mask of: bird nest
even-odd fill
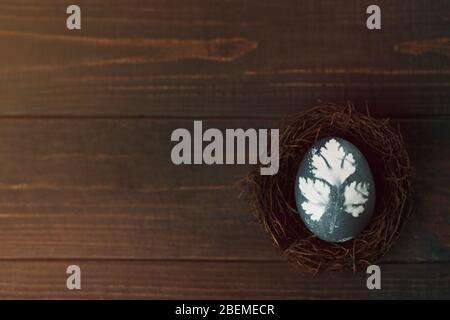
[[[275,245],[280,249],[305,272],[314,274],[322,272],[341,271],[349,270],[355,272],[379,261],[389,250],[398,237],[412,210],[410,177],[411,169],[409,157],[399,128],[393,128],[387,119],[380,119],[356,111],[352,105],[338,105],[324,104],[291,117],[280,124],[280,167],[278,173],[272,176],[261,176],[258,168],[254,168],[244,180],[245,191],[256,216]],[[296,208],[294,189],[296,174],[300,163],[307,151],[317,140],[331,136],[337,136],[345,139],[357,146],[367,159],[374,177],[377,195],[374,213],[369,224],[356,238],[342,243],[332,243],[321,240],[310,232],[304,224]]]

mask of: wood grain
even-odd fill
[[[3,258],[20,259],[82,258],[99,259],[173,259],[278,260],[283,258],[272,247],[252,217],[245,199],[239,199],[239,191],[234,184],[248,171],[248,166],[174,166],[170,159],[170,133],[178,127],[192,128],[192,120],[121,119],[117,120],[96,119],[10,120],[3,119],[0,128],[0,158],[3,164],[0,168],[0,240]],[[448,213],[449,190],[447,186],[449,167],[447,159],[450,155],[448,121],[402,121],[404,133],[410,143],[410,150],[415,172],[417,195],[416,207],[417,215],[398,247],[387,259],[393,261],[450,261]],[[205,121],[205,127],[229,128],[272,127],[272,121],[250,120],[215,120]]]
[[[0,89],[0,115],[105,116],[197,116],[270,117],[290,114],[316,103],[318,99],[329,101],[353,101],[358,105],[369,103],[373,114],[396,116],[448,115],[450,102],[449,86],[450,62],[444,50],[428,50],[412,56],[405,48],[412,43],[417,50],[424,44],[448,37],[450,8],[448,1],[378,1],[383,9],[383,32],[369,32],[365,27],[367,1],[353,0],[337,5],[334,0],[280,1],[261,1],[255,0],[218,2],[202,1],[79,1],[83,14],[83,27],[81,32],[68,32],[65,27],[65,6],[57,0],[36,1],[26,0],[19,5],[12,1],[3,1],[0,5],[0,75],[2,82]]]
[[[440,38],[423,40],[415,41],[410,41],[398,44],[394,49],[399,52],[417,56],[418,55],[423,55],[429,53],[433,53],[442,55],[446,56],[450,56],[450,39],[446,37],[444,38]]]
[[[449,1],[405,0],[376,2],[382,7],[382,31],[370,32],[365,28],[367,0],[349,0],[338,4],[332,0],[279,1],[239,0],[218,1],[204,0],[77,0],[82,9],[82,31],[70,32],[65,28],[66,4],[56,0],[1,0],[0,11],[0,298],[418,298],[449,298],[450,233],[449,218],[450,60],[448,50],[450,5]],[[277,119],[308,108],[319,100],[338,102],[353,101],[361,111],[368,105],[372,115],[399,119],[414,166],[414,203],[416,214],[389,255],[383,260],[382,291],[373,292],[366,290],[364,273],[355,275],[344,274],[312,278],[300,275],[271,244],[249,212],[248,206],[235,184],[247,172],[248,166],[173,166],[170,161],[170,133],[177,127],[191,127],[194,119],[205,120],[205,126],[221,128],[275,127]],[[83,291],[71,293],[65,289],[67,264],[79,263],[83,271]]]
[[[285,262],[219,262],[197,261],[80,261],[72,260],[31,262],[25,261],[0,261],[0,298],[18,298],[39,299],[43,298],[86,299],[262,299],[317,299],[321,298],[362,299],[386,299],[399,297],[413,299],[433,298],[450,299],[450,285],[449,264],[437,264],[387,265],[383,267],[382,282],[382,290],[369,291],[366,286],[366,276],[363,272],[357,275],[347,274],[332,275],[315,278],[304,276]],[[84,280],[81,291],[68,291],[65,286],[67,266],[75,263],[82,268],[82,276]]]

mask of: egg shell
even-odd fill
[[[371,170],[365,157],[356,146],[344,139],[336,137],[328,137],[318,141],[308,150],[300,164],[295,181],[295,195],[297,208],[301,218],[308,229],[320,239],[331,242],[343,242],[351,239],[360,234],[370,221],[373,214],[375,203],[375,184]]]

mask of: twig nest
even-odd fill
[[[389,250],[399,235],[406,220],[410,216],[412,209],[411,205],[410,162],[401,133],[390,125],[388,120],[374,118],[367,114],[357,113],[351,105],[344,106],[325,104],[298,114],[280,123],[280,168],[277,174],[272,176],[262,176],[257,168],[251,171],[245,180],[245,188],[254,213],[273,242],[278,247],[305,272],[313,273],[350,270],[355,272],[379,261]],[[327,242],[314,235],[306,226],[302,220],[296,206],[295,189],[297,171],[308,150],[318,141],[330,137],[337,137],[347,140],[357,147],[364,155],[371,169],[377,193],[373,214],[368,224],[360,234],[350,240],[343,242]]]

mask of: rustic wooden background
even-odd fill
[[[448,0],[377,0],[382,9],[382,31],[370,32],[365,28],[366,8],[372,2],[360,0],[226,0],[76,1],[82,8],[82,32],[68,32],[65,27],[65,2],[56,0],[1,0],[0,11],[0,298],[446,298],[450,298],[450,160],[450,4]],[[391,118],[400,124],[407,141],[414,167],[416,215],[382,265],[382,291],[367,291],[364,273],[311,277],[300,275],[268,241],[233,184],[249,170],[247,166],[173,166],[170,161],[170,133],[177,127],[191,127],[193,119],[204,120],[207,126],[223,128],[272,127],[278,119],[313,105],[319,99],[336,102],[351,100],[359,107],[368,102],[372,115]],[[65,289],[67,265],[78,264],[82,269],[82,290],[74,293]]]

